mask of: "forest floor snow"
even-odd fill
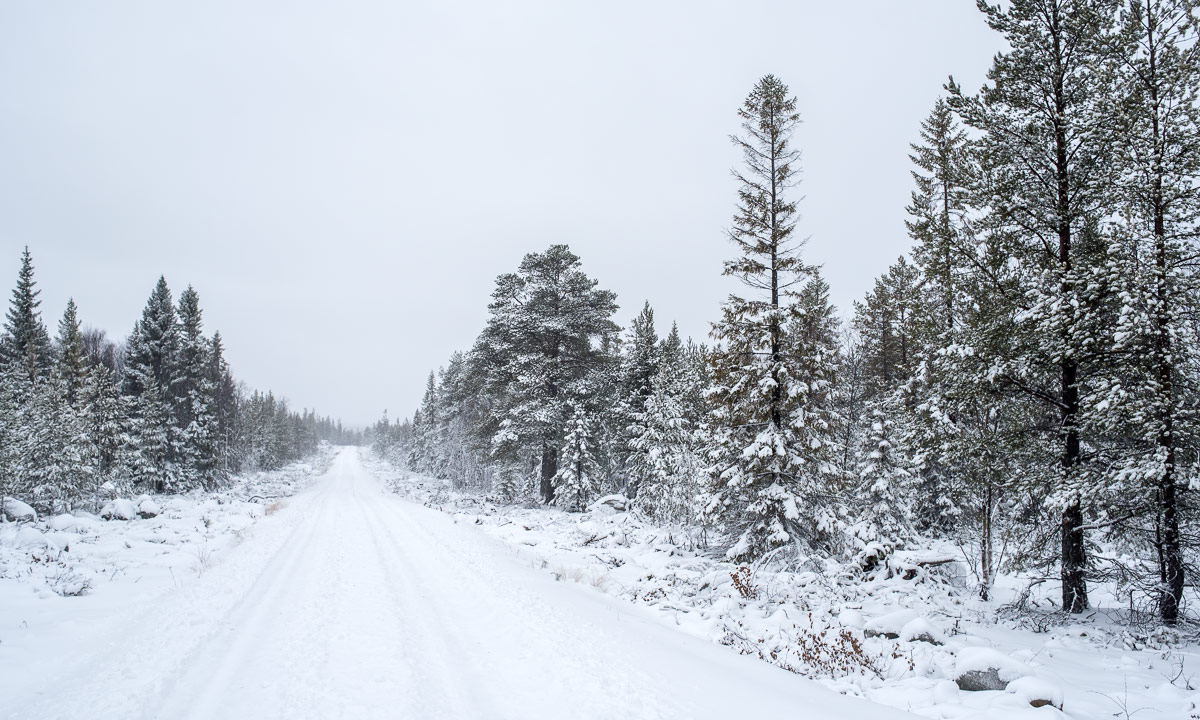
[[[649,720],[792,716],[801,708],[805,717],[874,720],[913,716],[838,692],[662,625],[653,612],[529,568],[523,556],[461,519],[396,497],[363,463],[358,448],[340,450],[327,471],[287,499],[268,517],[263,506],[244,498],[166,497],[159,518],[103,523],[88,519],[75,536],[44,521],[21,528],[2,542],[5,572],[0,591],[0,718],[445,718]],[[93,582],[82,596],[60,595],[42,565],[58,563]],[[58,548],[45,561],[33,545]],[[206,540],[213,557],[204,562]]]
[[[1200,718],[1200,644],[1184,635],[1130,630],[1116,600],[1099,587],[1091,589],[1097,609],[1073,619],[1052,612],[1052,598],[1032,596],[1018,612],[1013,604],[1029,584],[1018,577],[1002,577],[989,603],[977,599],[959,549],[951,545],[896,553],[870,577],[829,562],[790,572],[725,563],[694,531],[657,525],[636,514],[598,503],[585,513],[568,513],[553,508],[500,505],[474,494],[456,492],[445,482],[408,474],[372,457],[368,464],[397,494],[445,513],[504,542],[516,558],[558,580],[619,599],[664,624],[819,681],[836,692],[932,718],[1018,719],[1023,718]],[[1005,690],[971,691],[961,690],[956,678],[993,669],[1008,684]],[[1035,709],[1030,701],[1053,703]]]
[[[29,521],[0,523],[0,668],[0,718],[52,717],[32,710],[41,698],[53,697],[99,674],[109,656],[125,648],[144,650],[146,655],[120,671],[131,678],[141,671],[153,676],[164,654],[154,651],[158,646],[187,643],[196,617],[187,610],[236,600],[236,585],[228,585],[216,596],[204,597],[212,587],[221,585],[205,577],[214,574],[228,576],[229,569],[221,567],[249,540],[275,533],[275,517],[297,493],[326,471],[337,450],[327,446],[314,458],[278,470],[235,477],[228,486],[217,491],[154,495],[144,510],[157,513],[151,518],[121,511],[124,505],[137,510],[145,501],[121,498],[95,513],[81,511]],[[151,629],[155,608],[164,597],[179,597],[179,616]],[[98,696],[94,705],[74,717],[104,717],[104,700]],[[67,687],[56,686],[53,681],[65,679]],[[115,504],[119,518],[108,512]]]

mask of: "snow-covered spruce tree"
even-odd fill
[[[179,327],[174,303],[165,279],[161,276],[127,342],[123,379],[123,391],[131,400],[131,408],[136,420],[134,427],[137,448],[148,456],[138,461],[135,474],[140,485],[161,492],[176,489],[180,484],[179,460],[183,444],[181,430],[175,422],[173,398],[178,378]],[[156,479],[152,473],[162,473]]]
[[[919,298],[914,331],[918,347],[909,378],[904,381],[904,407],[909,416],[903,445],[911,456],[922,458],[915,468],[919,477],[913,522],[920,529],[950,530],[963,508],[949,507],[947,485],[972,474],[974,462],[966,467],[951,467],[948,456],[940,452],[945,423],[963,422],[971,413],[954,414],[918,411],[949,406],[936,396],[961,378],[943,378],[938,372],[959,372],[939,354],[945,349],[959,347],[964,339],[954,336],[969,315],[977,322],[972,303],[989,301],[974,290],[993,286],[998,278],[977,261],[978,248],[969,229],[971,187],[977,175],[967,136],[944,99],[939,98],[929,116],[921,123],[920,143],[911,144],[914,185],[906,225],[913,242],[912,256],[919,271]]]
[[[970,199],[970,185],[974,172],[966,131],[960,126],[945,99],[939,98],[930,114],[920,125],[920,142],[911,144],[912,177],[915,185],[907,211],[906,227],[913,242],[913,259],[920,272],[921,317],[929,325],[925,329],[927,344],[932,345],[940,333],[953,327],[959,308],[960,279],[965,269],[963,250],[971,243],[966,230]]]
[[[598,469],[592,454],[590,442],[591,435],[589,414],[583,405],[572,403],[571,414],[567,433],[563,441],[562,453],[557,473],[554,479],[554,503],[569,511],[583,511],[596,493]]]
[[[59,323],[56,344],[58,349],[55,367],[55,373],[60,382],[68,405],[78,410],[82,410],[84,406],[84,389],[89,379],[89,371],[84,350],[82,334],[74,300],[69,299],[63,316]]]
[[[871,403],[869,422],[859,462],[855,500],[860,507],[850,534],[865,547],[871,543],[899,544],[915,535],[911,525],[914,495],[912,491],[914,476],[907,454],[902,446],[903,430],[896,426],[904,420],[904,414],[892,406],[898,402],[898,393],[889,398],[881,398]]]
[[[494,489],[502,502],[512,502],[518,498],[522,492],[523,478],[523,469],[520,465],[512,463],[506,463],[495,470],[495,478]]]
[[[215,386],[210,379],[210,355],[212,347],[203,334],[203,323],[198,294],[193,287],[189,286],[180,296],[178,306],[178,349],[174,361],[175,384],[172,395],[175,427],[179,430],[181,444],[179,458],[184,485],[213,490],[223,479],[217,456],[217,424],[213,412]]]
[[[1114,333],[1114,350],[1125,358],[1121,374],[1096,390],[1103,399],[1090,421],[1098,433],[1114,435],[1106,471],[1098,481],[1118,489],[1125,500],[1117,512],[1120,516],[1140,515],[1123,523],[1136,531],[1138,544],[1149,548],[1159,568],[1154,583],[1162,621],[1177,623],[1185,584],[1183,492],[1194,479],[1193,461],[1200,439],[1195,412],[1200,349],[1194,317],[1200,308],[1200,289],[1194,267],[1200,181],[1200,51],[1196,44],[1196,3],[1185,0],[1130,0],[1121,3],[1120,22],[1105,43],[1119,88],[1111,115],[1117,125],[1120,209],[1124,221],[1115,233],[1118,241],[1110,257],[1112,283],[1117,287],[1121,306]]]
[[[553,502],[564,427],[570,417],[570,402],[584,406],[603,389],[603,371],[612,361],[604,351],[604,338],[614,336],[619,328],[610,320],[617,307],[614,293],[596,288],[597,283],[581,271],[579,259],[564,245],[553,245],[545,252],[526,255],[517,272],[499,276],[492,298],[488,322],[473,348],[470,360],[484,380],[482,391],[487,396],[487,420],[481,423],[481,432],[492,440],[493,462],[518,462],[530,456],[539,458],[539,493],[544,503]]]
[[[853,393],[858,401],[847,420],[852,429],[842,433],[857,458],[851,471],[859,480],[854,500],[861,506],[861,516],[853,534],[861,540],[873,541],[887,537],[898,543],[912,534],[910,518],[901,516],[916,507],[914,476],[909,449],[903,441],[909,423],[911,406],[905,393],[923,350],[921,278],[919,270],[901,256],[875,284],[863,302],[856,302],[853,326],[858,333],[852,351],[858,355],[861,364],[850,368],[849,377],[843,378],[842,391]]]
[[[1057,525],[1041,505],[1052,488],[1043,486],[1038,463],[1053,462],[1053,431],[1059,420],[1054,408],[1024,393],[1005,392],[990,373],[995,358],[1005,356],[1011,344],[1014,311],[1009,298],[1020,295],[1020,277],[1008,272],[1010,261],[1003,238],[989,234],[978,243],[965,244],[955,253],[956,262],[975,269],[963,273],[957,286],[953,327],[938,334],[939,341],[928,347],[900,396],[908,409],[902,444],[920,476],[915,504],[923,510],[913,515],[919,529],[945,536],[959,544],[977,572],[979,594],[987,600],[1002,557],[996,546],[1036,557]],[[1046,531],[1017,533],[1016,501],[1023,502],[1023,521]]]
[[[37,380],[24,414],[25,435],[22,439],[22,462],[27,486],[31,489],[30,502],[41,512],[64,512],[76,508],[82,499],[94,496],[97,484],[96,477],[95,447],[88,432],[85,414],[68,401],[66,382],[55,369],[49,376]]]
[[[124,400],[129,410],[128,424],[131,443],[122,464],[132,486],[140,492],[165,492],[175,489],[178,485],[177,469],[171,458],[169,405],[163,398],[163,393],[156,382],[151,380],[149,385],[142,388],[140,394],[125,396]]]
[[[1103,342],[1105,291],[1094,282],[1105,261],[1105,240],[1096,227],[1112,186],[1108,125],[1112,120],[1099,111],[1110,86],[1103,72],[1102,38],[1111,19],[1105,0],[1015,0],[1003,7],[979,3],[989,25],[1004,36],[1011,50],[996,55],[987,84],[978,97],[967,98],[952,82],[950,104],[981,134],[980,145],[987,182],[977,200],[986,213],[980,229],[1004,239],[1022,295],[1011,299],[1015,320],[1009,346],[991,359],[989,374],[1006,389],[1042,400],[1059,414],[1059,422],[1048,432],[1057,448],[1055,470],[1038,473],[1037,467],[1052,467],[1048,457],[1026,469],[1025,480],[1036,487],[1053,487],[1050,502],[1061,511],[1061,572],[1063,609],[1077,614],[1088,607],[1083,511],[1100,489],[1084,481],[1081,422],[1093,398],[1086,395],[1109,361]]]
[[[425,393],[419,410],[413,416],[413,436],[407,458],[407,465],[412,471],[436,477],[438,470],[438,443],[437,432],[439,421],[437,390],[435,372],[431,371],[428,377]]]
[[[920,272],[902,256],[875,282],[875,286],[862,302],[855,302],[854,327],[862,344],[864,356],[868,400],[892,393],[909,378],[919,353]]]
[[[628,337],[622,348],[619,383],[619,399],[612,419],[618,426],[620,448],[617,459],[624,472],[627,495],[636,496],[640,490],[640,485],[647,477],[642,473],[646,468],[645,457],[637,457],[645,453],[634,443],[642,431],[640,420],[651,392],[651,383],[659,367],[659,341],[655,327],[653,310],[647,301],[641,311],[632,321],[628,330]]]
[[[95,448],[96,475],[98,484],[110,483],[114,491],[128,491],[131,480],[131,473],[128,466],[129,452],[133,443],[129,433],[128,408],[111,371],[105,365],[96,365],[89,368],[87,380],[83,390],[89,436]]]
[[[224,345],[219,332],[215,332],[210,342],[208,357],[207,379],[213,389],[212,404],[212,412],[214,420],[214,435],[218,469],[224,478],[241,467],[241,458],[237,453],[240,443],[239,429],[237,419],[240,398],[237,385],[224,357]]]
[[[636,417],[634,426],[638,433],[631,443],[636,453],[632,456],[631,470],[639,479],[639,490],[634,499],[635,505],[652,518],[669,522],[683,522],[693,517],[701,467],[699,452],[695,440],[695,415],[688,415],[685,410],[685,397],[688,389],[681,347],[676,343],[663,346],[663,363],[651,381],[651,393],[645,400],[643,411]],[[678,341],[677,332],[671,335]]]
[[[725,274],[739,279],[755,296],[747,298],[732,294],[723,305],[721,320],[714,325],[713,377],[709,483],[701,517],[732,534],[735,540],[727,552],[728,558],[752,558],[799,539],[816,546],[828,545],[835,521],[830,498],[837,492],[828,479],[833,465],[828,462],[830,431],[827,410],[813,400],[829,390],[825,383],[835,360],[820,348],[805,345],[809,338],[788,335],[805,321],[805,309],[798,301],[797,292],[813,272],[800,258],[795,232],[796,202],[790,195],[797,182],[798,152],[789,145],[799,119],[795,99],[780,79],[768,74],[757,83],[738,112],[744,134],[733,138],[743,155],[744,168],[734,173],[739,182],[738,207],[729,235],[741,254],[725,264]]]
[[[7,315],[3,334],[0,338],[0,359],[5,365],[20,367],[29,381],[48,372],[52,361],[52,350],[49,335],[41,319],[39,308],[40,304],[40,291],[36,287],[30,250],[26,246],[22,255],[22,263]]]
[[[0,365],[0,504],[7,496],[19,497],[24,494],[21,458],[22,442],[27,433],[24,427],[21,403],[21,388],[28,384],[19,368],[14,366]],[[6,518],[2,505],[0,505],[0,522],[4,522]]]
[[[490,489],[499,469],[489,469],[485,462],[487,444],[478,436],[477,429],[486,414],[485,399],[477,391],[481,381],[477,371],[464,353],[455,351],[451,356],[440,378],[438,389],[439,405],[439,424],[438,429],[445,472],[456,486],[481,490]]]

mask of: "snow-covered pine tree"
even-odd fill
[[[1059,420],[1045,438],[1056,456],[1055,471],[1038,473],[1037,467],[1051,467],[1050,456],[1030,467],[1024,477],[1035,486],[1054,488],[1050,502],[1061,511],[1062,609],[1077,614],[1088,607],[1083,509],[1099,489],[1084,480],[1081,420],[1093,399],[1085,394],[1110,361],[1101,344],[1104,325],[1111,320],[1100,306],[1107,294],[1094,282],[1107,254],[1104,239],[1096,227],[1112,188],[1109,119],[1102,111],[1102,100],[1110,90],[1103,70],[1103,37],[1111,20],[1106,0],[1015,0],[1004,5],[978,4],[991,28],[1001,33],[1011,49],[996,55],[988,75],[990,82],[977,97],[967,98],[953,82],[948,86],[951,106],[979,131],[986,181],[976,198],[986,211],[980,228],[1004,239],[1021,294],[1008,298],[1016,318],[1009,346],[993,357],[989,372],[1004,388],[1039,399],[1058,412]]]
[[[769,74],[757,83],[738,112],[744,134],[733,139],[743,154],[744,170],[734,171],[739,183],[737,212],[729,235],[741,254],[725,264],[725,272],[759,295],[749,298],[731,295],[722,307],[722,319],[714,325],[713,377],[709,486],[702,507],[703,517],[732,533],[735,539],[727,554],[731,558],[751,558],[801,538],[816,546],[826,543],[831,526],[825,510],[832,488],[823,487],[826,421],[822,411],[813,412],[816,395],[828,391],[817,378],[807,377],[810,361],[833,363],[817,348],[804,346],[805,338],[788,336],[805,318],[796,293],[814,271],[800,259],[795,231],[796,203],[788,194],[796,186],[798,153],[789,143],[799,119],[795,99],[781,80]]]
[[[580,270],[580,259],[565,245],[553,245],[545,252],[526,255],[517,272],[498,277],[486,327],[474,345],[470,360],[482,378],[488,417],[480,426],[484,436],[494,439],[492,449],[494,462],[517,462],[532,455],[540,459],[540,495],[545,504],[553,501],[564,427],[570,418],[570,402],[584,406],[603,389],[603,370],[611,361],[603,339],[613,337],[619,328],[610,320],[617,307],[614,293],[596,288],[597,283]]]
[[[1122,488],[1120,516],[1140,509],[1138,543],[1148,548],[1158,565],[1156,585],[1160,615],[1167,624],[1177,623],[1186,579],[1185,549],[1181,529],[1186,504],[1181,499],[1193,473],[1180,459],[1187,447],[1195,447],[1200,436],[1193,408],[1200,364],[1200,339],[1193,319],[1200,308],[1200,289],[1194,269],[1200,180],[1200,49],[1196,44],[1196,3],[1185,0],[1130,0],[1121,3],[1120,21],[1105,44],[1120,88],[1111,115],[1117,126],[1120,207],[1123,220],[1109,270],[1121,305],[1114,333],[1114,350],[1126,359],[1120,375],[1097,391],[1103,397],[1089,421],[1096,431],[1121,438],[1099,483]]]
[[[52,360],[52,350],[49,335],[41,319],[39,308],[41,302],[34,278],[34,271],[30,251],[26,245],[22,255],[22,263],[4,326],[4,332],[0,339],[0,359],[5,365],[21,367],[27,379],[31,381],[49,370]]]
[[[557,472],[554,478],[554,503],[569,511],[581,511],[586,508],[596,491],[597,485],[598,468],[592,455],[590,421],[587,410],[580,404],[572,403],[570,420],[567,433],[563,440],[562,454]]]

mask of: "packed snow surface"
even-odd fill
[[[344,449],[321,479],[236,532],[239,543],[223,543],[215,560],[198,548],[192,571],[173,570],[169,576],[149,559],[99,583],[83,597],[59,597],[6,577],[0,596],[0,718],[41,718],[669,718],[791,717],[880,719],[909,717],[906,713],[834,692],[812,681],[666,626],[650,611],[577,584],[559,582],[471,524],[398,498],[363,466],[357,449]],[[162,516],[125,522],[83,522],[75,529],[101,541],[110,528],[136,528],[165,535],[178,531]],[[166,503],[163,512],[184,522],[195,515]],[[66,518],[55,518],[53,527],[75,527]]]

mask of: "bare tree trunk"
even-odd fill
[[[985,601],[989,600],[991,586],[993,582],[992,572],[993,562],[992,515],[994,488],[990,481],[986,485],[983,508],[981,514],[980,571],[981,584],[979,590],[980,598]]]

